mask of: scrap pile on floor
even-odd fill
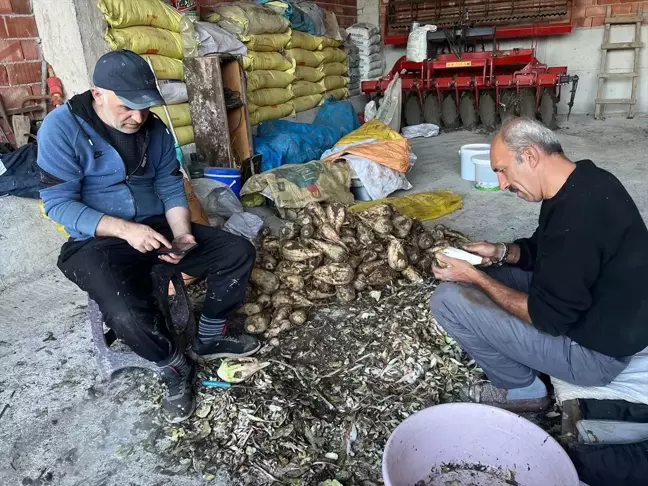
[[[429,232],[419,221],[400,214],[389,204],[378,204],[358,213],[349,212],[343,204],[322,205],[312,202],[291,221],[285,223],[278,238],[267,233],[263,236],[255,267],[251,276],[252,288],[247,302],[240,311],[248,316],[245,325],[246,332],[272,338],[307,321],[307,309],[325,304],[333,299],[345,303],[355,301],[357,293],[370,288],[380,288],[394,281],[422,283],[425,276],[430,276],[435,253],[449,246],[460,245],[468,241],[464,236],[439,225]]]
[[[242,384],[228,390],[198,388],[198,411],[189,422],[180,426],[167,426],[169,441],[163,453],[171,463],[208,475],[224,469],[234,476],[235,484],[272,484],[272,475],[286,484],[308,485],[336,477],[343,485],[380,483],[382,450],[392,430],[409,415],[430,405],[457,399],[461,387],[480,378],[481,371],[461,350],[457,344],[437,327],[427,305],[434,285],[428,285],[388,286],[379,291],[363,292],[353,303],[335,304],[314,308],[309,322],[280,337],[277,345],[265,345],[259,359],[271,364]],[[216,379],[217,362],[202,368],[199,379]]]
[[[395,214],[392,207],[382,205],[355,216],[334,204],[329,207],[311,206],[282,229],[282,242],[266,233],[259,256],[261,266],[273,256],[272,285],[255,277],[256,288],[263,288],[268,293],[251,292],[256,304],[262,296],[264,311],[279,313],[287,305],[291,331],[272,333],[259,354],[259,361],[268,365],[244,382],[229,389],[197,388],[198,409],[192,419],[178,426],[165,425],[167,437],[157,444],[174,469],[193,470],[209,478],[219,470],[232,474],[232,484],[273,484],[309,485],[335,478],[345,486],[381,484],[381,454],[387,439],[396,426],[411,414],[433,404],[456,400],[464,386],[479,379],[482,371],[465,355],[455,341],[438,328],[429,310],[429,298],[435,285],[421,276],[430,274],[433,254],[437,247],[460,242],[465,237],[440,226],[428,231],[417,221]],[[296,265],[310,270],[290,275],[303,277],[302,286],[294,287],[295,279],[282,278],[280,266],[292,268]],[[199,379],[217,380],[218,361],[201,367]],[[308,321],[294,325],[294,311],[311,309]],[[302,307],[293,294],[298,293],[318,303],[311,307]],[[394,241],[405,248],[395,259],[389,250]],[[352,264],[348,261],[368,252],[373,256],[366,261]],[[413,268],[422,278],[407,279],[406,268]],[[359,292],[353,284],[359,278],[369,279]],[[374,263],[372,272],[359,270],[363,264]],[[303,261],[290,260],[300,252],[309,257]],[[325,299],[314,298],[314,290],[326,295]],[[314,275],[328,275],[317,284]],[[379,270],[383,280],[379,282],[373,273]],[[322,273],[321,268],[336,269]],[[346,258],[336,257],[342,251]]]

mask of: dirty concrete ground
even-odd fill
[[[211,471],[216,477],[209,481],[194,471],[175,475],[172,465],[163,463],[157,451],[159,447],[170,447],[161,436],[157,405],[143,399],[148,388],[155,385],[154,378],[146,372],[126,372],[107,384],[99,383],[94,363],[89,329],[85,320],[86,296],[59,274],[54,273],[3,291],[0,295],[0,470],[0,485],[122,486],[231,484],[227,471]],[[419,162],[408,176],[414,186],[413,192],[450,188],[464,196],[464,209],[444,218],[445,223],[473,237],[499,241],[530,234],[536,223],[539,205],[526,203],[510,193],[485,193],[474,190],[470,183],[460,180],[457,150],[462,144],[487,141],[492,135],[460,131],[425,140],[414,140],[412,145]],[[600,166],[611,171],[625,184],[645,218],[648,211],[648,185],[645,142],[648,135],[648,118],[642,116],[634,120],[615,118],[597,122],[588,117],[575,116],[568,122],[562,120],[559,136],[567,153],[572,159],[591,158]]]

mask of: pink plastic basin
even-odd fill
[[[445,486],[449,484],[464,486],[509,486],[513,484],[521,486],[579,486],[579,480],[575,469],[567,454],[553,438],[540,428],[529,421],[513,413],[490,406],[468,403],[453,403],[435,406],[421,411],[408,418],[395,429],[385,447],[382,466],[383,478],[386,486]]]

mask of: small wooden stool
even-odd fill
[[[190,352],[196,329],[191,303],[189,299],[181,276],[171,265],[157,264],[152,269],[151,274],[156,302],[165,318],[166,323],[178,349],[183,349]],[[125,368],[143,368],[157,372],[158,368],[155,363],[144,359],[133,352],[117,350],[111,347],[117,338],[116,334],[111,328],[104,332],[104,324],[103,317],[97,303],[89,298],[88,303],[88,313],[96,355],[96,359],[102,381],[110,381],[114,373]],[[169,281],[173,284],[176,292],[172,303],[168,300]]]

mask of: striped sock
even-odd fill
[[[220,339],[225,334],[227,326],[225,319],[216,319],[208,318],[204,315],[200,316],[198,330],[198,340],[203,343],[211,342]]]
[[[156,363],[158,367],[162,368],[166,367],[170,367],[175,369],[179,375],[187,375],[190,370],[190,364],[183,353],[176,349],[168,359],[162,362]]]

